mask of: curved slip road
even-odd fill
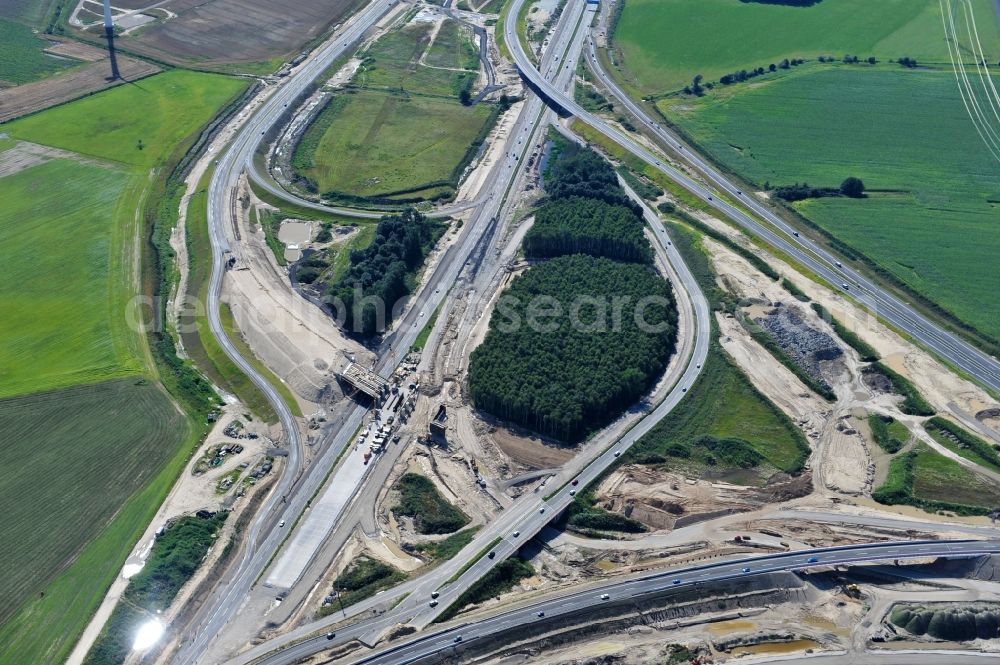
[[[517,15],[525,0],[514,0],[504,25],[505,37],[520,73],[550,100],[566,112],[579,118],[626,149],[629,153],[656,168],[709,205],[773,247],[787,254],[838,289],[920,342],[927,348],[994,391],[1000,392],[1000,362],[932,322],[858,272],[843,264],[830,253],[807,238],[801,236],[787,223],[751,196],[747,195],[696,154],[673,134],[656,123],[611,81],[599,66],[594,69],[602,82],[646,126],[680,153],[716,187],[766,221],[768,225],[761,224],[734,205],[719,199],[716,193],[680,171],[664,163],[642,145],[577,104],[572,97],[551,85],[538,73],[517,37]],[[585,46],[589,58],[595,62],[595,48],[592,40]]]
[[[399,622],[425,627],[466,588],[495,565],[516,551],[572,502],[575,491],[568,481],[575,476],[581,487],[598,476],[625,450],[647,432],[679,402],[700,371],[709,350],[710,309],[695,280],[667,235],[658,217],[644,206],[644,212],[662,249],[672,263],[676,277],[674,288],[687,293],[688,309],[681,315],[688,323],[685,334],[691,338],[683,347],[689,355],[676,366],[678,374],[667,396],[619,440],[588,463],[582,459],[572,468],[566,467],[552,484],[568,483],[546,498],[536,493],[525,497],[480,531],[467,549],[428,574],[387,591],[348,610],[351,616],[374,610],[408,593],[392,610],[353,625],[350,633],[343,634],[372,640]],[[584,28],[593,15],[590,10],[583,11],[581,4],[566,9],[568,28],[558,30],[551,43],[556,54],[572,45],[578,49],[585,34]],[[288,635],[257,646],[230,661],[235,664],[250,662],[276,648],[291,649],[295,639],[338,622],[340,617],[332,616],[299,628]],[[564,86],[571,86],[576,65],[573,59],[567,64],[554,57],[542,60],[547,73]],[[440,593],[437,608],[430,607],[426,601],[434,590]],[[543,107],[538,97],[531,96],[527,102],[538,108],[529,115],[540,113]],[[518,137],[515,151],[520,152],[533,143]],[[494,559],[483,556],[485,544],[493,541]],[[491,196],[486,201],[497,201],[498,196]],[[578,474],[575,470],[586,464]]]

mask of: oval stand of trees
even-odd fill
[[[591,150],[565,143],[544,177],[547,198],[537,210],[535,225],[525,237],[524,248],[528,257],[549,259],[519,276],[499,299],[485,340],[472,354],[469,373],[469,390],[477,408],[564,442],[574,443],[613,420],[646,393],[665,369],[676,345],[677,307],[669,283],[651,267],[652,250],[643,234],[644,223],[638,206],[627,197],[609,163]]]
[[[344,327],[347,332],[362,339],[368,339],[384,331],[389,324],[396,305],[411,293],[413,278],[426,256],[445,229],[445,225],[427,218],[415,210],[409,209],[398,215],[383,217],[378,225],[373,242],[368,247],[350,252],[350,266],[342,277],[327,287],[326,295],[336,306],[344,308],[338,314],[344,316]]]

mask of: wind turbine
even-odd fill
[[[111,33],[113,30],[113,24],[111,10],[110,0],[104,0],[103,4],[104,16],[104,27],[106,32]]]

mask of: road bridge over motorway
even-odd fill
[[[677,590],[710,585],[756,575],[885,561],[975,557],[1000,553],[1000,540],[947,540],[890,542],[815,549],[743,558],[698,566],[669,569],[624,580],[611,580],[574,593],[563,593],[512,609],[500,610],[488,616],[463,622],[459,619],[436,630],[429,630],[396,644],[390,644],[358,658],[352,662],[374,665],[402,665],[419,661],[431,662],[435,655],[461,656],[463,649],[495,634],[516,631],[520,628],[558,621],[572,615],[582,615],[590,608],[607,603],[651,599]],[[355,625],[338,631],[332,641],[322,634],[253,660],[256,665],[289,665],[334,646],[355,639],[362,634]]]

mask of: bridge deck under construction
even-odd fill
[[[374,399],[376,399],[381,396],[388,386],[388,382],[376,373],[361,366],[356,363],[350,362],[340,375],[341,378],[352,386]]]

